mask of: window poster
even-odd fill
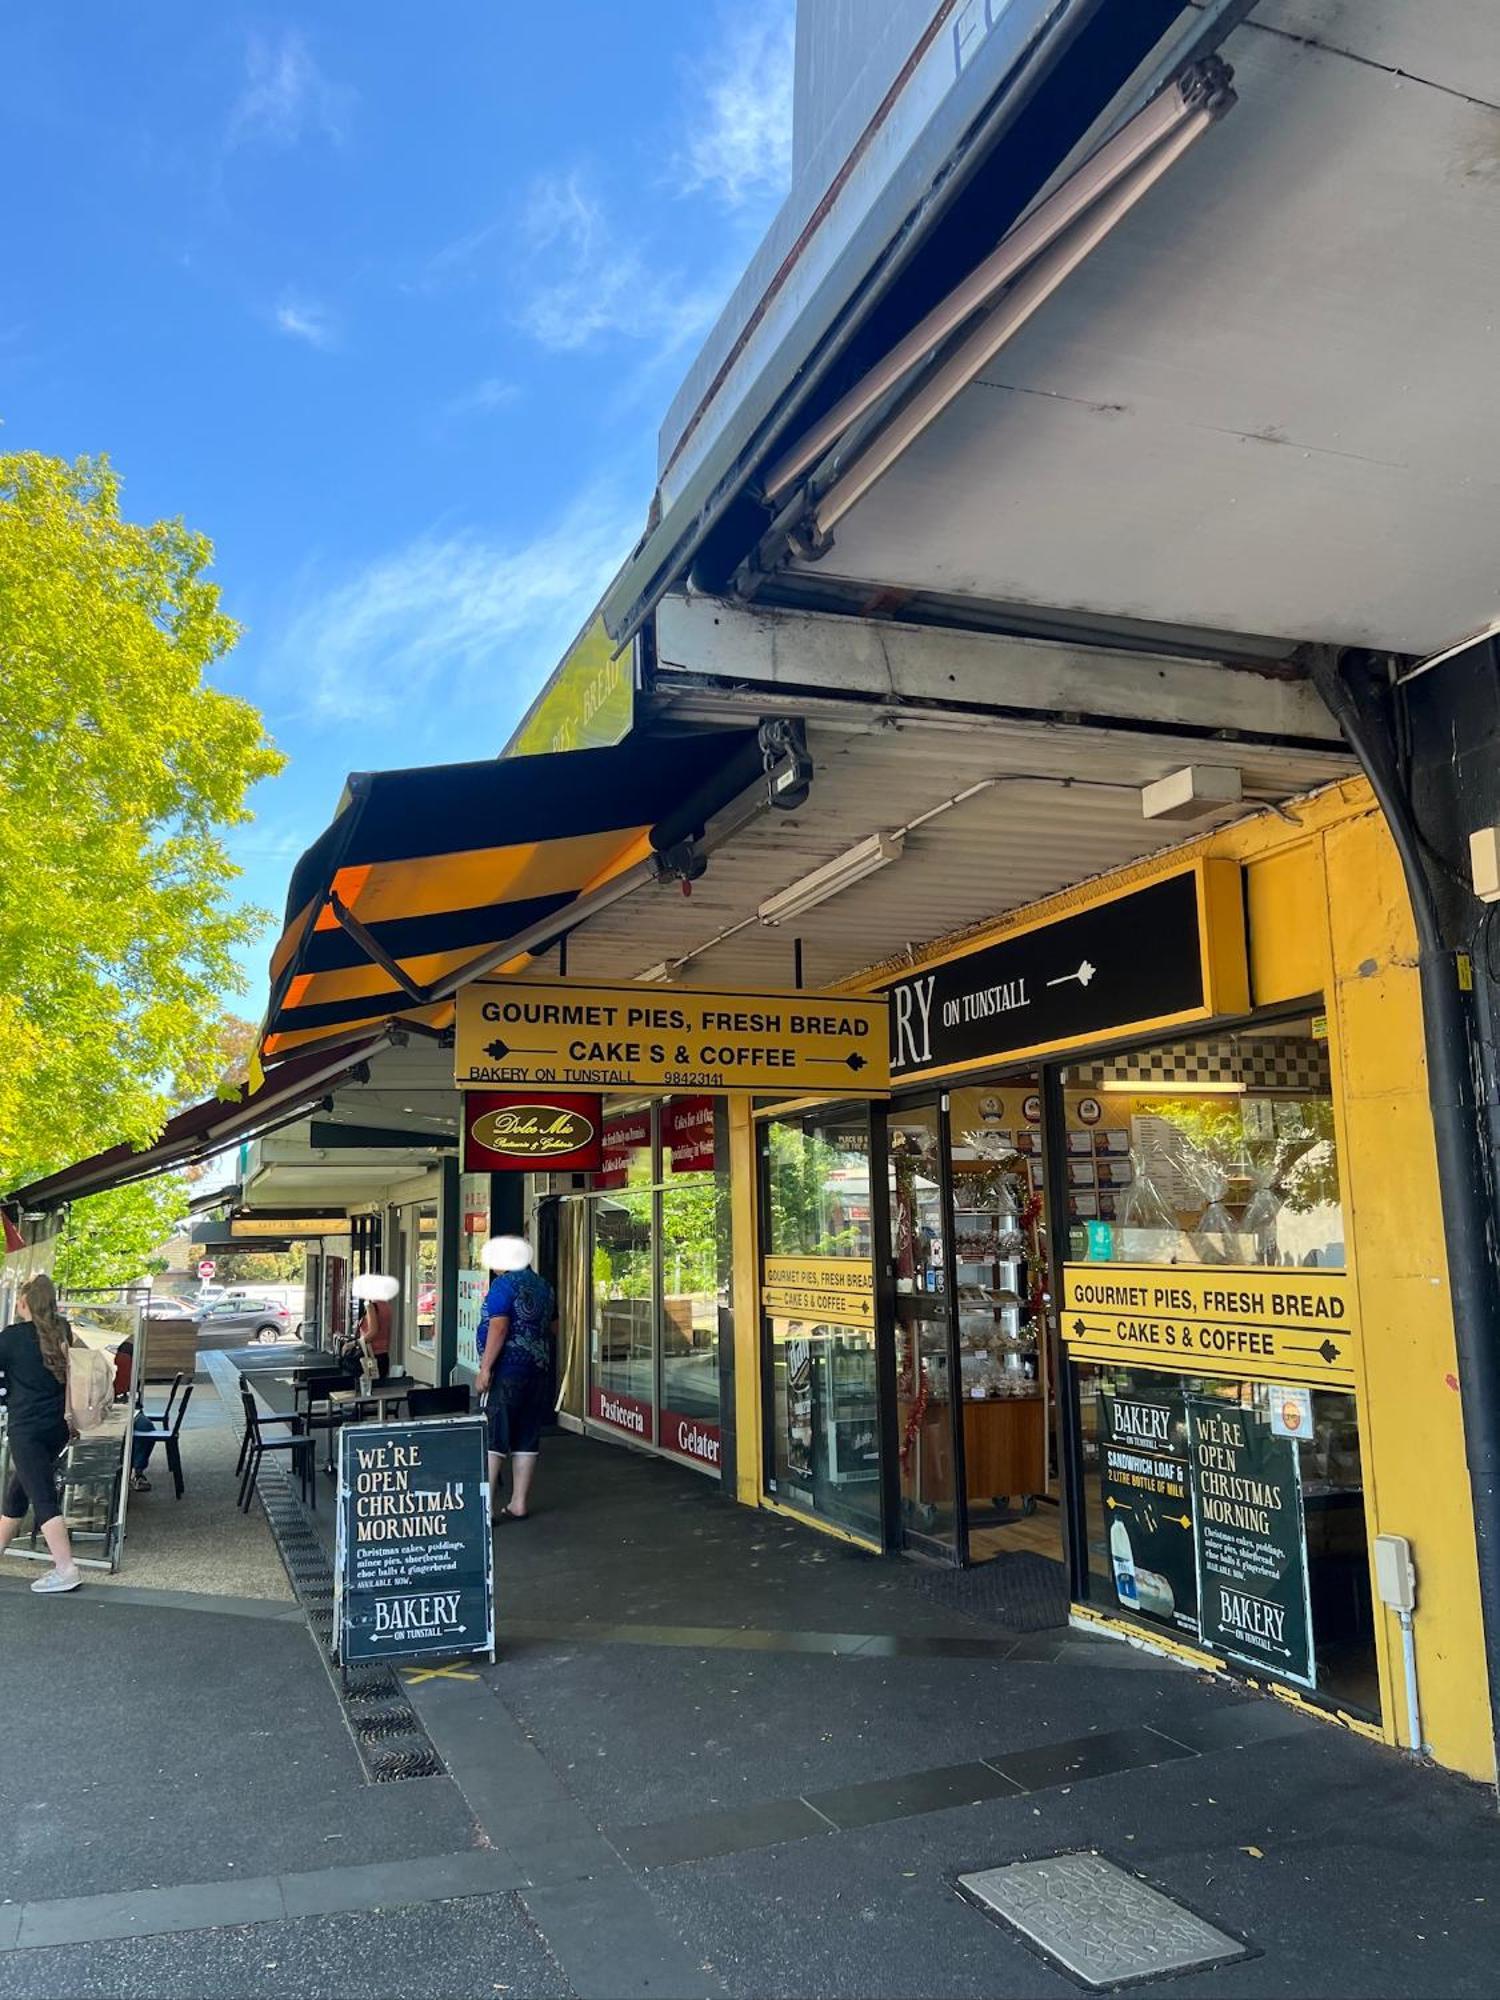
[[[1115,1594],[1123,1609],[1196,1636],[1198,1589],[1186,1413],[1181,1395],[1114,1394],[1101,1392],[1100,1476]]]
[[[1198,1589],[1202,1638],[1237,1660],[1308,1687],[1316,1685],[1298,1446],[1289,1438],[1276,1436],[1267,1417],[1255,1410],[1214,1400],[1189,1397],[1187,1403],[1193,1489],[1198,1521]]]

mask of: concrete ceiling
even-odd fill
[[[1266,0],[1226,45],[1240,101],[841,524],[818,575],[1221,631],[1431,652],[1487,625],[1500,609],[1495,521],[1500,510],[1500,256],[1500,9],[1486,0]]]

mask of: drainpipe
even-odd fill
[[[1444,943],[1436,901],[1422,859],[1419,835],[1396,759],[1385,691],[1372,678],[1378,662],[1369,654],[1351,651],[1314,657],[1312,677],[1357,757],[1379,803],[1402,864],[1417,931],[1425,1046],[1475,1528],[1481,1611],[1486,1647],[1493,1747],[1500,1748],[1500,1272],[1496,1265],[1494,1190],[1483,1136],[1477,1048],[1460,964],[1465,955]]]

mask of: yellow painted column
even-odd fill
[[[1494,1775],[1474,1530],[1424,1050],[1414,928],[1397,858],[1382,819],[1374,812],[1329,828],[1325,840],[1333,982],[1330,998],[1342,1061],[1344,1199],[1361,1306],[1364,1394],[1361,1415],[1368,1532],[1402,1534],[1411,1541],[1417,1573],[1416,1653],[1424,1735],[1439,1762],[1484,1780]],[[1395,1616],[1376,1603],[1375,1615],[1389,1663],[1390,1719],[1398,1742],[1408,1738]]]
[[[761,1494],[762,1411],[756,1135],[750,1101],[742,1095],[728,1098],[731,1219],[733,1276],[735,1419],[736,1441],[736,1496],[743,1505],[759,1506]]]

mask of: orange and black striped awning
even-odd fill
[[[272,957],[270,1000],[260,1050],[267,1061],[395,1019],[443,1028],[451,1018],[454,977],[478,958],[526,936],[582,898],[701,834],[705,821],[756,781],[764,767],[755,729],[633,735],[613,747],[351,776],[332,824],[299,861],[291,879],[284,931]]]

